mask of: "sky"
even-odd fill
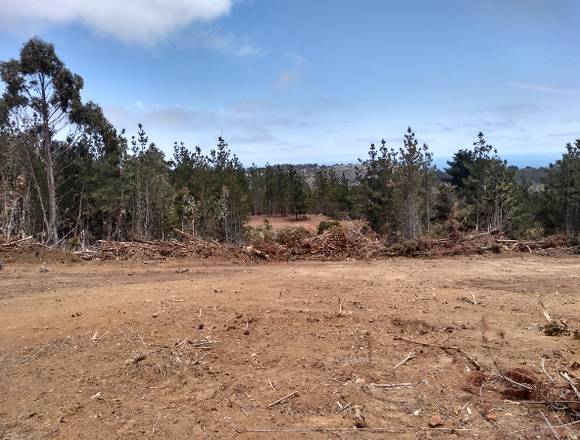
[[[141,121],[150,137],[170,158],[174,141],[182,141],[189,147],[211,148],[222,135],[244,163],[353,163],[366,155],[369,143],[385,139],[390,146],[399,147],[407,127],[411,125],[420,141],[428,144],[438,164],[443,164],[457,149],[471,146],[480,130],[508,161],[519,166],[547,164],[560,156],[566,143],[580,137],[580,0],[98,0],[0,0],[0,61],[16,57],[24,41],[36,35],[52,43],[67,66],[85,79],[84,98],[100,104],[111,122],[133,134]]]

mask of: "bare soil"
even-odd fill
[[[0,439],[299,439],[548,438],[552,435],[539,411],[543,411],[554,426],[572,421],[546,407],[505,400],[490,386],[472,390],[467,385],[475,366],[463,355],[398,339],[456,346],[486,369],[498,371],[515,367],[527,368],[541,377],[540,360],[544,357],[547,372],[555,377],[559,368],[579,377],[580,342],[570,335],[544,336],[539,296],[553,317],[566,320],[571,329],[580,327],[580,257],[482,256],[435,259],[397,259],[381,261],[311,262],[247,264],[213,261],[177,260],[151,263],[47,261],[48,273],[39,272],[41,261],[13,260],[0,274]],[[579,432],[580,424],[556,428],[563,439]],[[372,384],[411,384],[390,389]],[[395,368],[412,351],[416,357]],[[348,430],[355,425],[367,427],[359,431]]]
[[[273,230],[276,231],[291,227],[302,227],[315,234],[321,221],[334,220],[326,216],[318,214],[308,214],[307,216],[296,219],[294,216],[287,216],[283,217],[279,216],[268,216],[260,215],[250,216],[247,222],[248,227],[261,228],[265,226],[265,220],[267,220]],[[358,220],[343,220],[338,222],[345,226],[360,225],[364,222]]]
[[[278,230],[290,227],[296,227],[300,226],[312,232],[316,232],[317,229],[320,222],[324,220],[328,220],[328,216],[311,214],[303,218],[296,219],[294,216],[287,216],[283,217],[279,216],[270,216],[258,215],[250,216],[247,223],[248,226],[256,228],[260,227],[264,227],[265,223],[264,223],[266,219],[273,230]]]

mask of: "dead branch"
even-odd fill
[[[545,359],[543,356],[541,359],[541,369],[542,371],[551,382],[555,381],[554,380],[552,376],[547,372],[545,365]]]
[[[577,398],[580,400],[580,393],[578,389],[576,388],[575,384],[566,372],[559,372],[560,376],[569,384],[575,393]]]
[[[482,368],[478,362],[474,359],[468,355],[461,349],[459,347],[440,345],[417,341],[407,338],[400,336],[394,336],[394,340],[400,340],[419,345],[433,348],[437,348],[442,350],[450,354],[449,351],[454,351],[459,354],[460,354],[468,360],[477,371],[481,370]]]
[[[391,383],[381,384],[371,383],[372,386],[379,388],[391,388],[408,387],[412,387],[416,385],[415,383]]]
[[[0,247],[10,247],[25,241],[31,240],[34,238],[31,236],[29,236],[27,237],[9,242],[2,244],[0,244]]]
[[[273,402],[266,407],[269,408],[270,408],[287,400],[298,395],[298,393],[297,392],[293,392]]]
[[[555,430],[554,428],[548,419],[542,411],[540,409],[540,413],[544,419],[555,439],[556,438],[557,440],[561,440],[561,438]]]
[[[397,364],[394,367],[394,369],[396,369],[401,366],[405,364],[416,356],[416,354],[414,351],[410,351],[408,355]]]
[[[39,350],[30,356],[19,363],[19,365],[22,365],[30,361],[38,356],[49,344],[48,343],[44,345],[39,349]]]
[[[433,432],[475,432],[480,430],[477,428],[414,428],[358,428],[354,427],[350,428],[346,427],[327,428],[319,427],[306,427],[302,428],[290,428],[252,429],[239,429],[235,431],[238,433],[293,433],[324,432],[328,433],[337,432],[378,432],[391,433],[414,432],[424,432],[428,431]]]

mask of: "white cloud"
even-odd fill
[[[236,55],[242,57],[263,56],[264,52],[262,49],[251,44],[243,37],[239,37],[229,33],[216,29],[212,29],[208,28],[194,35],[193,45],[208,49],[215,50]]]
[[[41,27],[76,23],[80,23],[98,32],[112,36],[126,42],[150,45],[162,40],[171,33],[181,30],[193,22],[200,21],[209,21],[229,13],[234,0],[48,0],[0,0],[0,26],[17,30],[23,27]]]
[[[507,83],[508,86],[525,90],[537,91],[541,92],[550,93],[562,94],[567,95],[580,95],[580,88],[576,87],[563,86],[557,85],[534,84],[520,83]]]

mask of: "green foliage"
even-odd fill
[[[564,232],[571,237],[578,235],[580,232],[580,138],[573,143],[566,144],[566,150],[561,159],[551,166],[544,181],[545,189],[543,196],[544,204],[542,213],[547,221],[547,225],[550,230],[559,230]]]
[[[328,230],[332,229],[332,228],[340,226],[340,222],[335,220],[322,220],[319,224],[317,228],[318,235],[319,234],[321,234]]]
[[[368,159],[361,162],[357,177],[360,186],[359,199],[368,220],[375,231],[383,232],[394,238],[401,236],[410,239],[414,239],[429,229],[433,211],[432,204],[435,180],[431,154],[426,144],[420,147],[410,126],[404,136],[403,145],[397,150],[388,148],[384,139],[378,151],[373,143],[370,147]]]
[[[513,205],[513,194],[515,185],[514,176],[514,170],[509,168],[506,162],[499,157],[496,149],[487,143],[482,132],[479,132],[477,141],[473,143],[473,148],[461,150],[455,154],[446,171],[450,177],[449,181],[455,188],[459,197],[468,210],[466,226],[477,230],[505,229],[510,220],[510,211]]]
[[[26,172],[33,189],[36,203],[32,203],[32,198],[19,201],[27,203],[25,210],[29,217],[24,229],[31,233],[41,233],[49,242],[58,243],[60,234],[60,216],[67,211],[59,208],[59,201],[69,196],[70,187],[63,184],[68,176],[65,168],[59,161],[62,156],[70,156],[70,151],[78,146],[80,142],[107,142],[114,131],[102,115],[100,108],[94,103],[83,104],[81,98],[82,78],[68,70],[55,52],[54,46],[34,37],[22,47],[19,59],[11,60],[0,63],[0,77],[6,86],[0,102],[0,124],[4,133],[11,133],[11,142],[23,147],[14,154],[26,163]],[[42,217],[42,226],[31,218]]]
[[[175,208],[182,228],[195,235],[233,242],[241,240],[244,234],[243,226],[250,209],[249,189],[245,171],[238,159],[231,151],[227,143],[220,137],[216,146],[208,155],[203,155],[200,148],[196,147],[193,152],[189,152],[183,144],[176,144],[174,150],[174,159],[172,163],[172,182],[177,194],[175,201]]]
[[[364,217],[374,230],[393,242],[403,237],[414,244],[398,253],[414,255],[425,251],[421,236],[430,233],[457,233],[457,229],[486,231],[498,229],[516,237],[537,239],[546,234],[565,232],[571,240],[580,235],[580,139],[567,145],[561,159],[547,169],[510,168],[481,132],[471,148],[459,149],[448,163],[444,179],[440,181],[427,145],[420,145],[411,129],[407,130],[399,147],[387,147],[384,139],[379,146],[371,145],[366,159],[360,161],[355,180],[348,180],[343,167],[337,174],[332,167],[318,167],[315,174],[307,175],[312,166],[274,165],[244,167],[220,136],[214,149],[205,154],[199,146],[191,150],[182,143],[175,143],[172,161],[166,160],[163,151],[150,141],[142,124],[134,136],[127,138],[124,131],[119,132],[109,123],[98,104],[81,100],[83,79],[69,70],[57,55],[54,46],[34,37],[24,45],[18,58],[0,63],[0,77],[3,83],[3,93],[0,99],[0,234],[8,237],[33,235],[47,243],[59,243],[63,239],[74,238],[77,243],[101,239],[130,240],[166,239],[176,229],[196,236],[230,242],[242,241],[247,232],[243,227],[248,214],[302,217],[309,212],[322,213],[335,219]],[[277,234],[282,240],[300,240],[304,233],[295,229]],[[335,226],[337,222],[320,222],[319,233]],[[273,235],[267,224],[260,234]]]
[[[344,174],[339,177],[332,168],[324,167],[316,171],[313,189],[313,207],[317,213],[323,214],[335,218],[345,218],[353,214],[355,202],[354,201],[355,196],[352,186],[349,182]]]
[[[303,227],[299,226],[300,227],[287,227],[280,230],[276,232],[275,240],[279,243],[286,246],[293,247],[300,245],[303,240],[312,236],[312,234],[308,230]]]
[[[297,219],[307,213],[311,204],[311,189],[298,168],[292,165],[280,165],[272,166],[268,164],[261,170],[254,165],[248,169],[249,186],[252,202],[252,213],[256,215],[264,214],[285,216],[292,213]]]

